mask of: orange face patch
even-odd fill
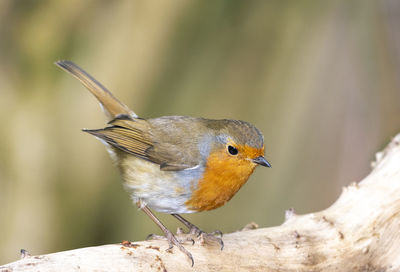
[[[260,156],[264,156],[264,146],[261,148],[260,149],[248,146],[249,145],[240,146],[233,144],[231,145],[235,146],[238,150],[239,151],[238,156],[245,157],[249,159],[254,159]]]
[[[230,155],[225,148],[210,153],[202,179],[200,179],[197,189],[193,193],[191,198],[185,203],[189,209],[197,211],[211,210],[221,206],[231,199],[236,192],[242,187],[254,170],[257,165],[251,160],[257,157],[264,155],[264,147],[259,149],[248,146],[240,146],[231,144],[238,149],[238,155]]]

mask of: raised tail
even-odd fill
[[[125,115],[131,118],[137,118],[138,116],[130,109],[124,104],[120,102],[117,98],[113,96],[111,92],[107,90],[104,86],[95,79],[81,68],[72,62],[67,60],[59,60],[55,64],[75,77],[97,98],[104,111],[109,118],[112,119],[116,118],[116,117]]]

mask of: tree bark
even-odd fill
[[[354,183],[345,188],[337,201],[329,208],[320,212],[297,216],[292,210],[287,212],[285,221],[281,226],[258,229],[247,228],[241,231],[224,235],[225,248],[221,251],[218,245],[206,244],[197,238],[195,245],[186,242],[185,246],[193,255],[196,264],[192,267],[187,257],[175,248],[167,252],[168,242],[161,240],[146,241],[85,248],[38,256],[26,256],[19,260],[0,267],[0,272],[11,271],[163,271],[400,271],[400,133],[392,141],[382,152],[377,153],[372,172],[359,183]]]

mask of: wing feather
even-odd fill
[[[103,140],[109,144],[121,150],[146,160],[152,161],[145,152],[153,146],[152,142],[149,138],[144,131],[131,124],[133,122],[140,123],[141,126],[143,126],[144,121],[139,119],[135,121],[130,120],[118,119],[118,118],[111,121],[109,126],[103,129],[87,130],[83,131],[90,133],[98,138]]]
[[[156,130],[147,120],[141,119],[130,119],[120,116],[109,122],[109,126],[102,129],[88,130],[84,130],[118,149],[143,159],[160,165],[160,169],[164,171],[178,171],[198,166],[200,160],[197,153],[193,153],[188,154],[188,149],[197,145],[197,140],[189,137],[184,137],[180,134],[170,133],[165,126],[159,126]],[[162,137],[163,141],[159,141]]]

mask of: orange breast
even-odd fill
[[[247,180],[254,170],[256,166],[246,155],[253,155],[250,157],[255,157],[259,155],[263,155],[263,149],[256,149],[247,146],[238,150],[244,149],[246,153],[242,152],[243,156],[231,156],[224,150],[217,151],[210,153],[202,179],[199,181],[197,189],[192,193],[192,197],[185,203],[189,209],[196,211],[202,211],[215,209],[223,205],[232,198],[234,194],[238,191]]]

